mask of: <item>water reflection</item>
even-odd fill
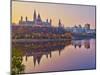
[[[85,40],[84,43],[84,47],[88,49],[90,48],[90,40]]]
[[[90,40],[84,39],[86,40],[72,40],[72,44],[76,49],[78,46],[80,49],[82,45],[87,49],[91,48],[90,47]]]
[[[66,40],[68,41],[62,41],[58,42],[60,41],[52,42],[13,42],[13,46],[12,47],[17,49],[21,51],[23,55],[21,55],[26,57],[25,60],[28,61],[28,57],[31,56],[33,56],[34,67],[36,64],[37,61],[39,65],[41,60],[41,59],[43,55],[46,55],[47,59],[49,55],[50,59],[52,56],[52,52],[55,51],[59,52],[59,57],[60,55],[62,50],[65,50],[63,49],[66,45],[67,46],[71,44],[71,40]]]
[[[26,68],[26,71],[24,72],[29,73],[29,71],[34,72],[36,71],[34,70],[35,71],[31,70],[33,71],[29,70],[28,72],[27,68],[29,64],[30,66],[29,62],[30,64],[30,56],[32,61],[32,62],[34,65],[35,68],[36,66],[37,65],[38,65],[42,63],[43,65],[42,61],[43,63],[42,59],[45,58],[42,56],[46,56],[45,61],[47,58],[49,62],[50,59],[49,58],[53,59],[52,58],[54,55],[56,59],[56,55],[52,54],[55,52],[59,54],[60,57],[62,54],[62,52],[66,51],[67,47],[69,50],[74,50],[78,48],[81,48],[78,50],[83,50],[84,48],[86,49],[90,49],[91,51],[90,47],[91,48],[90,42],[92,41],[86,39],[84,40],[70,40],[64,41],[66,40],[62,41],[58,41],[46,42],[47,41],[43,42],[44,41],[40,42],[12,42],[12,47],[18,50],[19,51],[21,51],[23,59],[22,59],[24,64]],[[62,62],[65,62],[66,61],[65,57]],[[59,60],[62,60],[62,59],[59,58]],[[75,60],[75,58],[71,59],[74,60]],[[28,65],[25,63],[28,62]],[[74,68],[76,67],[72,67],[72,69]],[[68,65],[67,62],[66,65]],[[31,67],[33,67],[32,65]],[[41,70],[40,72],[42,72]],[[78,52],[77,53],[78,55]]]

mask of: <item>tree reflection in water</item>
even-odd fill
[[[12,62],[11,71],[11,75],[14,75],[19,74],[24,71],[25,66],[22,64],[22,53],[15,48],[13,48],[12,53]]]

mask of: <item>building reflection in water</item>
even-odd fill
[[[17,49],[18,50],[22,51],[22,53],[23,55],[21,56],[25,57],[25,61],[27,62],[28,61],[28,57],[31,56],[33,56],[33,62],[35,67],[36,65],[36,61],[39,65],[42,58],[44,54],[48,60],[49,56],[51,59],[52,55],[52,51],[53,53],[55,51],[59,53],[59,57],[62,51],[63,49],[64,51],[64,47],[67,46],[71,45],[75,47],[75,48],[79,47],[80,49],[83,44],[84,46],[84,47],[88,49],[89,47],[90,49],[90,41],[88,40],[83,40],[85,41],[79,40],[69,40],[65,41],[61,41],[59,42],[60,41],[52,42],[11,42],[13,43],[12,46],[12,47]]]
[[[90,48],[90,40],[85,40],[84,43],[84,47],[88,49]]]
[[[81,40],[72,40],[72,45],[76,48],[77,47],[81,48],[82,43]]]
[[[12,47],[17,49],[18,50],[22,51],[22,53],[23,55],[21,56],[25,57],[25,61],[27,62],[28,61],[28,57],[31,56],[33,56],[33,62],[35,67],[36,63],[36,61],[39,65],[43,55],[45,55],[48,60],[48,56],[49,57],[51,58],[52,56],[52,52],[56,51],[57,52],[59,53],[59,57],[60,55],[62,50],[65,50],[63,48],[66,46],[71,45],[71,40],[66,40],[68,41],[63,41],[49,42],[11,42],[13,43],[12,46]]]
[[[72,42],[71,42],[74,47],[77,48],[77,47],[81,48],[82,46],[82,45],[87,49],[91,48],[90,47],[90,40],[72,40]]]

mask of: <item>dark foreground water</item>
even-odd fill
[[[22,52],[22,62],[25,66],[24,73],[28,73],[41,72],[54,71],[71,70],[77,70],[82,69],[80,70],[87,69],[95,69],[96,62],[95,59],[95,52],[96,54],[95,45],[95,39],[85,39],[83,40],[72,40],[53,42],[34,42],[28,43],[30,42],[25,43],[27,42],[21,43],[13,43],[13,47],[16,48]]]

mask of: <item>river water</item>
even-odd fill
[[[22,52],[23,52],[22,61],[22,62],[25,66],[25,68],[24,73],[28,73],[41,72],[60,71],[67,70],[65,71],[76,70],[93,69],[95,69],[96,65],[96,60],[95,62],[96,54],[95,56],[96,52],[95,43],[95,39],[84,39],[82,40],[74,40],[55,42],[51,42],[31,43],[32,44],[26,43],[21,43],[19,44],[18,42],[17,46],[16,45],[15,43],[16,48],[17,47],[19,47]]]

